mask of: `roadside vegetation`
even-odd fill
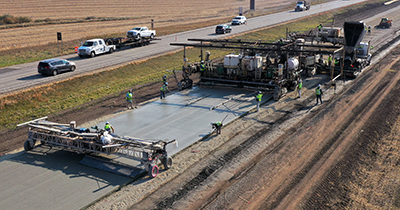
[[[133,63],[123,67],[109,70],[91,75],[81,76],[64,81],[24,91],[25,92],[10,95],[0,98],[0,118],[3,119],[0,123],[0,129],[14,128],[18,124],[36,118],[56,113],[66,109],[77,107],[113,94],[116,95],[139,84],[161,81],[161,76],[167,73],[165,69],[181,69],[183,52],[176,52],[141,62]],[[270,42],[276,41],[281,37],[285,37],[286,27],[292,32],[296,31],[305,32],[315,27],[320,23],[325,23],[328,25],[335,12],[328,12],[321,15],[310,17],[279,26],[276,26],[250,33],[237,36],[234,38],[245,40],[262,40]],[[186,51],[189,62],[194,62],[199,61],[200,49],[187,49]],[[215,50],[209,50],[211,53],[211,59],[218,58],[233,51]],[[54,56],[49,52],[38,52],[36,56],[40,56],[44,58],[48,55]],[[29,58],[23,57],[20,51],[21,60],[34,60],[33,56]],[[344,9],[339,12],[345,12],[349,9]]]
[[[0,25],[6,25],[23,23],[27,23],[32,22],[32,19],[28,17],[15,17],[11,15],[7,14],[0,16]]]

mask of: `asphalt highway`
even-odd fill
[[[169,44],[175,42],[187,42],[187,39],[192,38],[214,39],[221,38],[265,27],[311,15],[365,1],[365,0],[340,0],[312,6],[310,10],[301,12],[287,11],[259,17],[248,19],[248,25],[234,26],[231,34],[221,35],[215,34],[215,26],[197,29],[159,37],[161,40],[153,41],[150,45],[142,47],[121,50],[110,54],[101,55],[94,58],[89,58],[81,59],[75,54],[58,57],[63,59],[67,59],[76,63],[78,69],[73,72],[64,73],[53,77],[40,75],[37,71],[38,62],[34,62],[2,68],[0,70],[0,94],[8,93],[30,87],[46,84],[52,82],[69,78],[81,74],[87,73],[98,69],[112,67],[116,65],[128,63],[136,60],[147,59],[147,58],[182,48],[177,46],[170,46]]]
[[[2,209],[79,209],[108,193],[117,187],[127,182],[130,178],[80,165],[79,161],[84,157],[75,153],[63,151],[58,148],[51,148],[47,146],[41,146],[29,152],[22,151],[16,154],[0,157],[0,176],[2,180],[0,184],[0,205]],[[157,99],[139,108],[111,118],[103,119],[111,122],[117,130],[117,134],[146,139],[177,139],[179,143],[179,148],[168,147],[169,155],[177,152],[208,134],[211,130],[210,122],[222,120],[227,114],[226,124],[248,111],[254,110],[255,105],[253,91],[240,89],[200,88],[189,90],[168,94],[166,99]],[[170,42],[183,42],[190,38],[219,38],[225,35],[214,35],[214,26],[185,32],[162,37],[162,41],[157,41],[148,46],[120,51],[110,55],[105,55],[87,59],[81,59],[75,55],[62,56],[77,62],[78,68],[76,72],[59,75],[55,78],[51,77],[43,77],[37,74],[36,69],[37,62],[0,69],[0,86],[9,81],[10,88],[15,87],[21,88],[21,84],[28,83],[42,84],[53,79],[62,78],[95,70],[95,69],[146,58],[172,50],[180,49],[169,45]],[[336,1],[312,7],[310,11],[296,13],[291,11],[250,19],[247,25],[233,27],[233,32],[238,33],[271,25],[290,20],[284,18],[297,18],[304,15],[309,15],[326,10],[362,1]],[[374,36],[383,37],[394,36],[399,27],[395,27],[385,30],[373,30],[369,37],[376,46],[386,43]],[[388,11],[395,23],[400,21],[398,7]],[[367,24],[375,25],[381,14],[367,20]],[[235,96],[240,96],[213,110],[209,109]],[[191,101],[204,96],[208,96],[194,103],[186,105]],[[104,127],[104,120],[97,124]],[[266,94],[264,100],[268,99],[271,95]],[[7,85],[0,87],[2,91]],[[7,76],[10,80],[4,80]]]

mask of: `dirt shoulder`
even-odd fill
[[[397,71],[385,71],[389,69],[398,68],[398,63],[381,68],[380,72],[372,71],[345,87],[346,91],[338,95],[333,95],[334,99],[319,107],[314,107],[313,90],[305,92],[307,99],[292,101],[293,95],[283,99],[281,103],[264,106],[261,113],[252,113],[230,125],[221,136],[211,138],[205,141],[219,142],[230,138],[215,151],[207,155],[198,163],[191,167],[158,190],[150,193],[147,197],[129,208],[132,209],[250,209],[292,209],[300,207],[307,209],[320,209],[327,205],[347,209],[352,198],[357,196],[362,185],[372,193],[374,188],[382,190],[387,189],[392,193],[385,193],[384,199],[394,200],[393,193],[398,190],[396,186],[391,187],[390,176],[387,177],[385,188],[380,186],[380,180],[372,187],[357,176],[362,171],[368,175],[367,169],[376,164],[368,162],[360,169],[358,164],[378,150],[390,151],[385,143],[380,147],[381,136],[393,135],[389,128],[395,125],[400,115],[398,108],[400,97],[396,94],[398,83]],[[391,176],[398,170],[390,167],[400,156],[391,157],[394,152],[389,155],[391,161],[386,165],[386,170],[390,168]],[[399,47],[392,54],[391,59],[386,60],[390,64],[400,53]],[[394,206],[393,202],[385,202],[386,205],[378,205],[376,200],[374,205],[381,207]],[[201,142],[196,151],[208,150],[203,145],[207,142]],[[190,150],[180,154],[187,157],[191,156]],[[354,202],[353,207],[360,207],[360,203]],[[376,177],[381,172],[381,168],[375,172]],[[382,127],[383,119],[387,118]],[[274,107],[274,112],[268,113]],[[384,159],[378,162],[385,163]],[[112,202],[119,201],[108,199]],[[240,128],[240,132],[234,132]],[[361,200],[366,197],[357,198]]]

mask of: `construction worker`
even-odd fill
[[[319,84],[316,89],[316,95],[317,101],[316,106],[318,103],[318,98],[320,101],[322,105],[322,97],[323,93],[321,87],[321,85]]]
[[[280,44],[284,44],[283,38],[280,38],[279,43]]]
[[[260,103],[261,105],[262,97],[263,95],[261,91],[258,91],[258,94],[256,95],[257,107],[257,113],[259,111]]]
[[[302,80],[300,79],[297,85],[298,94],[298,98],[301,98],[301,94],[302,84]]]
[[[212,121],[211,126],[212,124],[212,129],[216,129],[217,130],[217,134],[221,134],[221,129],[223,125],[222,122],[215,122],[213,123]]]
[[[332,58],[333,60],[332,55],[331,53],[328,58],[328,66],[331,67],[332,65],[332,60],[333,62]]]
[[[166,83],[161,87],[160,91],[161,90],[160,100],[161,99],[166,98],[165,92],[166,93],[168,90],[169,92],[168,87],[168,82],[164,82]]]
[[[133,110],[133,96],[132,89],[130,89],[126,95],[127,106],[127,110],[128,109],[132,108]]]
[[[113,126],[108,122],[107,121],[104,127],[104,129],[110,133],[111,133],[111,130],[113,134],[115,131]]]
[[[200,66],[200,71],[202,77],[204,75],[205,67],[204,61],[201,61]]]
[[[372,32],[371,31],[371,27],[372,26],[368,25],[368,33]]]
[[[319,31],[320,32],[322,28],[322,24],[320,23],[321,24],[317,26],[317,27]]]

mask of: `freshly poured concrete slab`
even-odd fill
[[[88,167],[78,164],[78,162],[85,156],[74,153],[52,148],[46,145],[34,148],[31,152],[22,152],[0,160],[1,166],[0,175],[1,179],[0,186],[1,192],[0,209],[80,209],[94,200],[105,195],[117,187],[129,181],[130,178]],[[19,181],[14,181],[17,176]]]
[[[170,94],[164,99],[160,99],[134,110],[129,111],[124,114],[105,120],[112,124],[115,129],[117,134],[121,136],[128,136],[136,138],[155,140],[169,140],[176,139],[179,143],[178,149],[172,145],[167,146],[168,154],[172,155],[192,144],[211,132],[211,122],[221,121],[226,117],[223,123],[226,124],[238,117],[244,114],[256,106],[255,95],[255,91],[235,88],[193,88],[195,89],[182,91],[174,94]],[[104,122],[103,122],[97,125],[104,128]],[[266,100],[269,96],[265,95],[262,100]],[[218,105],[215,109],[210,109]],[[194,101],[195,103],[187,104]],[[195,100],[201,98],[201,100]],[[220,103],[227,102],[224,104]]]

